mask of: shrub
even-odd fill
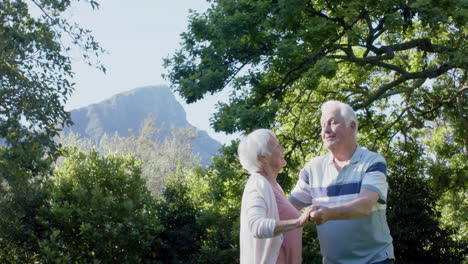
[[[161,254],[159,250],[163,244],[159,238],[161,227],[154,207],[156,203],[145,186],[145,182],[141,177],[141,164],[131,156],[124,156],[113,154],[106,156],[101,156],[94,150],[87,154],[79,151],[75,148],[68,148],[65,152],[66,159],[61,168],[57,169],[49,181],[50,189],[50,197],[47,205],[41,208],[40,221],[46,231],[39,243],[41,256],[45,261],[55,263],[73,262],[82,263],[138,263],[155,262]]]

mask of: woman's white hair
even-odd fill
[[[347,126],[350,126],[351,122],[353,122],[354,121],[356,125],[355,130],[355,135],[357,135],[358,127],[358,123],[356,114],[352,107],[345,103],[339,101],[331,100],[322,104],[321,109],[322,115],[323,117],[323,113],[331,111],[335,109],[339,109],[341,115],[345,120]]]
[[[271,155],[269,147],[269,142],[271,138],[276,136],[271,130],[267,129],[258,129],[248,134],[242,138],[238,147],[238,153],[240,162],[243,168],[247,170],[248,172],[253,173],[261,169],[262,165],[258,158],[259,155],[267,156]]]

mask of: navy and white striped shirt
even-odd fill
[[[379,200],[374,206],[370,216],[349,220],[333,220],[317,226],[317,230],[320,242],[320,246],[323,257],[325,263],[371,263],[384,260],[388,258],[394,259],[392,240],[386,219],[386,204],[388,188],[386,177],[386,164],[384,158],[378,154],[357,146],[356,150],[351,159],[348,166],[339,171],[334,167],[332,153],[311,159],[300,172],[299,179],[289,198],[294,203],[304,207],[313,204],[320,204],[328,207],[342,205],[357,198],[362,188],[366,188],[379,194]]]

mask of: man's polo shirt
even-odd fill
[[[328,207],[342,205],[357,198],[362,188],[371,190],[379,194],[379,199],[372,209],[371,215],[364,217],[348,220],[332,220],[317,226],[317,230],[324,263],[331,263],[360,264],[377,262],[389,258],[394,259],[392,240],[386,218],[386,203],[388,188],[386,177],[386,164],[384,158],[378,154],[357,146],[356,150],[351,159],[348,166],[339,171],[334,167],[332,153],[311,159],[300,172],[299,179],[289,198],[290,201],[304,207],[314,204],[320,204]]]

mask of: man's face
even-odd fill
[[[355,141],[354,136],[354,122],[347,126],[344,118],[341,114],[338,108],[335,108],[323,113],[321,119],[321,126],[322,128],[321,133],[322,139],[328,150],[338,150],[343,147],[349,145]]]

